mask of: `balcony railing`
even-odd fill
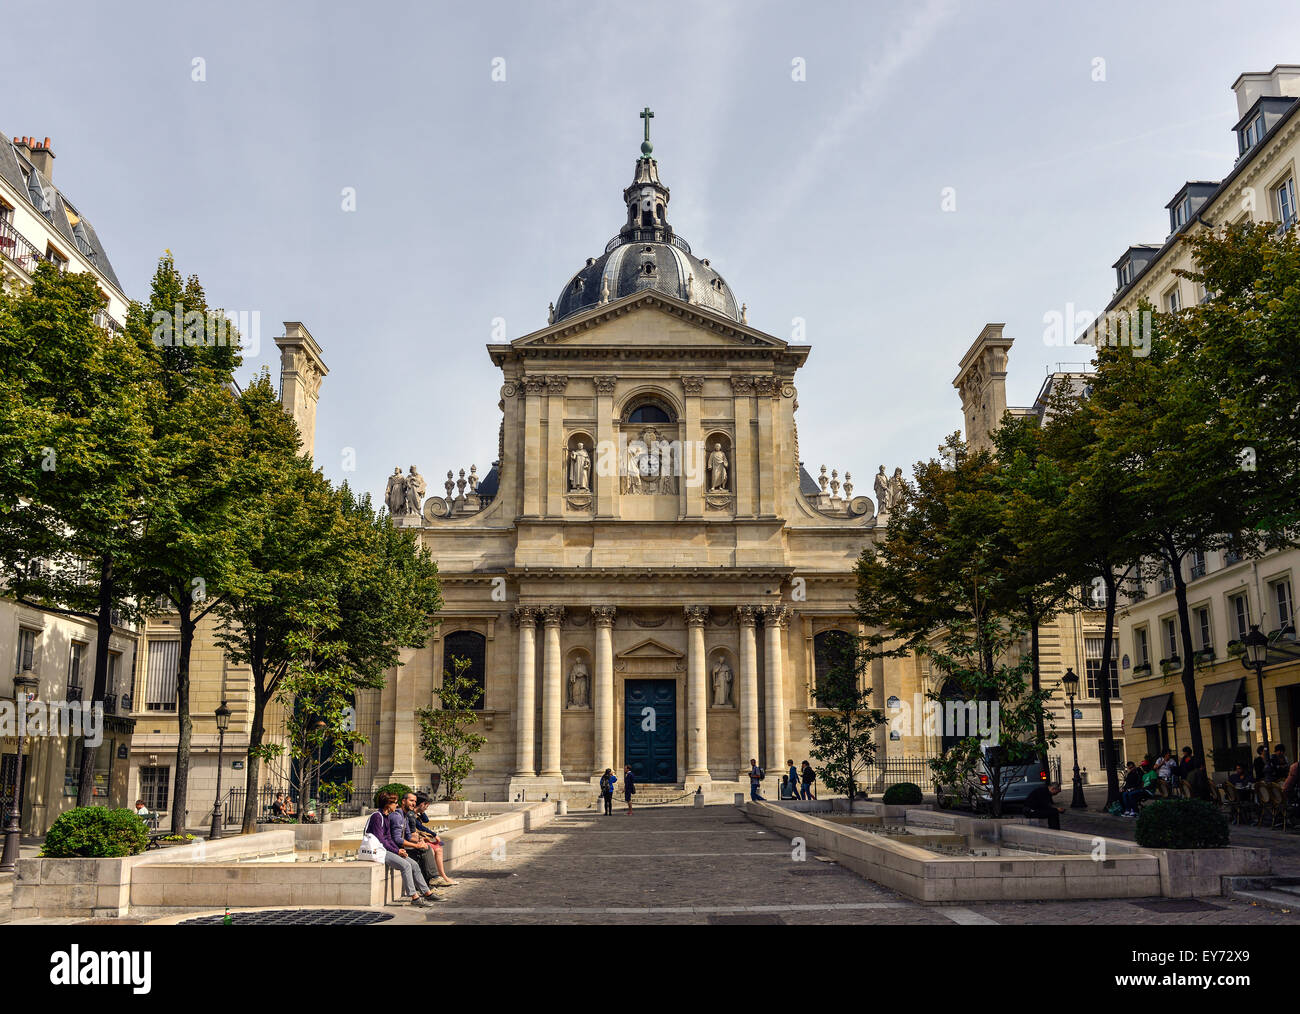
[[[611,239],[607,244],[605,251],[607,253],[622,245],[630,243],[668,243],[690,255],[691,249],[687,242],[674,234],[669,239],[670,231],[665,227],[639,227],[622,232]]]
[[[29,275],[33,273],[40,262],[49,259],[40,250],[17,230],[10,221],[0,218],[0,253],[6,261],[11,261]]]

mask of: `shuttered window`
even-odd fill
[[[149,642],[149,652],[146,697],[146,710],[159,711],[176,711],[177,682],[179,651],[179,640],[161,640]]]

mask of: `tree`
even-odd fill
[[[329,639],[338,647],[327,663],[332,667],[345,662],[358,686],[383,686],[383,673],[401,663],[401,649],[423,647],[427,637],[429,619],[441,605],[436,566],[412,532],[393,528],[385,512],[376,513],[368,496],[357,499],[346,485],[336,491],[305,457],[285,452],[286,443],[297,446],[296,426],[281,408],[265,374],[239,400],[250,415],[251,467],[257,472],[262,493],[251,510],[247,568],[239,595],[226,598],[216,609],[221,623],[218,637],[232,661],[251,667],[254,698],[250,729],[250,758],[246,774],[245,831],[255,830],[261,762],[270,755],[265,741],[265,711],[289,670],[306,616],[330,616]]]
[[[1182,683],[1194,753],[1205,757],[1195,682],[1195,666],[1184,561],[1195,552],[1205,552],[1242,539],[1249,479],[1238,463],[1239,444],[1216,396],[1205,383],[1192,356],[1179,354],[1179,343],[1170,332],[1183,327],[1176,314],[1153,313],[1148,356],[1132,355],[1131,348],[1099,346],[1091,401],[1104,456],[1133,476],[1127,492],[1139,509],[1134,533],[1140,555],[1158,561],[1172,582],[1178,616]]]
[[[0,295],[0,482],[0,559],[9,595],[38,608],[92,620],[97,628],[92,700],[102,700],[107,693],[108,649],[115,613],[135,615],[129,591],[139,531],[159,478],[148,411],[160,394],[155,366],[132,336],[96,325],[95,316],[107,304],[92,275],[62,272],[44,262],[35,271],[30,288]],[[83,741],[77,804],[91,804],[96,748]]]
[[[382,680],[362,679],[347,662],[346,645],[327,636],[337,627],[337,618],[318,615],[299,615],[299,629],[291,638],[291,659],[287,673],[278,688],[277,698],[287,711],[288,751],[297,764],[297,806],[299,814],[307,815],[309,786],[317,784],[318,814],[323,821],[326,810],[353,791],[353,782],[323,782],[321,777],[328,768],[365,763],[361,750],[370,740],[356,729],[352,707],[359,689],[382,686]]]
[[[883,712],[868,707],[870,692],[866,677],[871,652],[858,637],[843,631],[832,631],[824,641],[823,656],[825,667],[817,675],[813,695],[818,709],[831,714],[814,714],[809,719],[812,757],[822,762],[817,769],[818,776],[831,791],[845,793],[851,813],[858,786],[858,775],[873,763],[876,748],[874,730],[886,720]]]
[[[240,411],[233,388],[233,371],[239,364],[239,334],[221,311],[209,308],[203,288],[194,275],[184,283],[168,252],[155,270],[148,306],[132,305],[126,328],[155,360],[163,396],[152,401],[149,412],[160,479],[149,502],[136,549],[140,568],[134,582],[138,599],[151,613],[160,599],[178,616],[179,638],[177,685],[178,742],[173,788],[172,831],[183,833],[187,808],[192,728],[190,677],[192,647],[198,625],[229,592],[237,590],[246,565],[245,530],[256,489],[239,480],[249,475],[242,467],[248,418]]]
[[[487,742],[486,738],[473,730],[481,716],[473,709],[483,692],[474,679],[466,675],[471,660],[463,658],[452,658],[452,672],[444,671],[442,685],[436,692],[441,706],[417,709],[416,715],[420,728],[420,749],[427,760],[440,772],[445,799],[457,799],[464,781],[474,769],[474,756]]]

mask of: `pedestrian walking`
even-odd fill
[[[813,790],[815,784],[816,776],[815,772],[810,763],[806,758],[802,763],[801,779],[802,783],[800,794],[800,799],[807,800],[815,799],[815,794]]]
[[[601,777],[600,782],[600,790],[603,802],[603,811],[604,815],[612,815],[612,799],[615,785],[617,778],[612,774],[612,769],[607,767]]]
[[[759,793],[760,784],[764,776],[764,772],[758,765],[756,759],[751,758],[751,767],[749,772],[749,776],[751,784],[751,801],[765,801]]]
[[[630,765],[625,765],[624,782],[624,797],[627,804],[626,815],[632,815],[632,800],[635,793],[635,779]]]
[[[796,801],[799,797],[799,771],[794,762],[791,758],[787,763],[788,770],[786,777],[788,798]]]

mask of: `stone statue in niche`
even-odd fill
[[[576,492],[590,492],[590,480],[591,458],[584,443],[579,442],[575,450],[570,453],[569,478],[570,490]]]
[[[713,703],[715,707],[728,707],[732,706],[731,692],[734,679],[734,675],[724,656],[719,656],[712,672],[713,692],[714,699]]]
[[[721,443],[715,443],[708,460],[708,465],[710,480],[709,492],[728,492],[728,460],[726,454],[723,450]]]
[[[570,671],[568,679],[568,708],[589,708],[590,673],[584,661],[580,658],[575,662]]]

